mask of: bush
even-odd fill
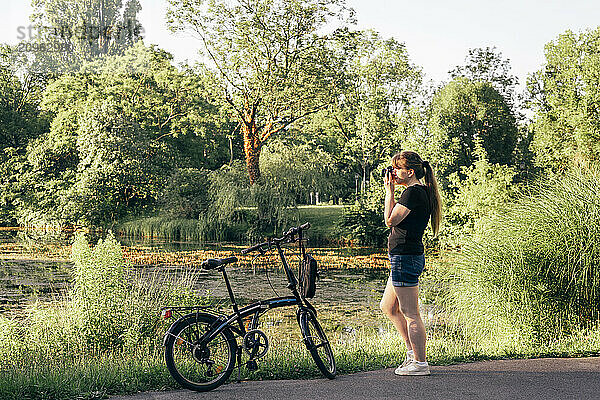
[[[344,208],[340,225],[342,232],[342,237],[348,242],[359,245],[370,245],[379,247],[385,245],[388,231],[383,221],[383,212],[378,212],[365,206],[364,201],[360,201]]]
[[[385,192],[380,181],[372,180],[370,185],[355,204],[344,208],[341,220],[339,226],[343,239],[349,242],[359,245],[386,246],[388,230],[383,219]]]
[[[195,276],[191,274],[178,277],[156,273],[150,274],[135,270],[124,261],[121,246],[110,232],[105,240],[99,240],[96,246],[91,248],[83,234],[78,234],[72,247],[72,257],[75,264],[75,279],[72,297],[73,307],[79,317],[78,326],[82,339],[94,348],[102,350],[114,350],[157,339],[158,313],[161,307],[172,305],[199,304],[205,301],[196,296],[193,291]]]
[[[108,393],[135,391],[163,387],[170,382],[162,361],[162,338],[166,328],[159,316],[160,308],[166,306],[181,306],[206,303],[205,299],[196,297],[192,289],[197,277],[193,274],[166,274],[164,270],[152,273],[142,270],[134,270],[124,263],[119,243],[110,235],[91,248],[83,235],[78,235],[72,248],[75,265],[75,285],[68,297],[46,304],[36,303],[10,317],[0,314],[0,399],[44,399],[105,398]]]
[[[250,213],[248,209],[251,205],[249,181],[245,166],[242,161],[236,160],[230,165],[225,165],[209,174],[208,208],[199,215],[199,229],[201,236],[201,240],[234,241],[238,241],[246,238],[246,229]]]
[[[174,219],[198,219],[199,215],[208,207],[208,171],[191,168],[182,168],[176,170],[170,178],[162,194],[159,199],[159,204],[163,214]]]
[[[265,236],[275,235],[298,221],[294,216],[298,200],[305,199],[310,191],[326,191],[331,189],[328,178],[328,166],[331,161],[329,156],[321,150],[311,150],[306,146],[291,147],[276,141],[263,149],[261,159],[261,178],[254,184],[250,186],[245,164],[237,159],[230,165],[224,166],[210,174],[209,206],[199,217],[203,240],[260,240]]]
[[[66,298],[54,303],[32,305],[19,315],[17,320],[0,316],[0,330],[13,340],[0,340],[0,364],[5,363],[12,366],[27,366],[34,359],[51,359],[57,361],[87,356],[108,351],[120,352],[124,349],[134,349],[140,344],[148,344],[150,349],[160,347],[162,331],[159,332],[159,311],[161,307],[175,305],[203,304],[206,300],[194,294],[193,286],[196,279],[195,274],[167,275],[163,272],[150,273],[132,269],[123,260],[121,247],[111,234],[104,240],[100,240],[95,247],[90,247],[83,234],[78,234],[72,248],[72,255],[74,263],[74,287]]]
[[[506,353],[522,346],[533,346],[561,336],[576,329],[594,324],[600,316],[600,167],[592,166],[574,170],[540,184],[534,196],[524,196],[508,211],[500,213],[482,226],[465,246],[459,262],[456,289],[451,292],[450,305],[456,318],[464,327],[466,333],[486,350]]]
[[[472,166],[461,168],[461,174],[455,173],[449,177],[450,187],[448,193],[444,193],[446,207],[444,218],[444,225],[439,237],[444,245],[456,246],[463,242],[476,228],[481,223],[509,205],[515,195],[514,183],[517,173],[515,169],[509,166],[490,163],[479,145],[476,150],[477,159]]]
[[[100,239],[97,245],[92,250],[83,234],[77,235],[72,247],[72,259],[74,263],[74,288],[73,297],[75,308],[81,324],[82,338],[86,342],[91,345],[97,346],[101,349],[108,349],[123,344],[123,338],[127,325],[127,316],[124,308],[126,293],[126,272],[128,268],[124,264],[123,255],[120,245],[111,233],[105,240]]]

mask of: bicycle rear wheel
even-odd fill
[[[175,380],[184,388],[197,391],[208,391],[214,389],[224,383],[230,376],[235,365],[235,357],[237,345],[232,333],[227,327],[222,331],[210,342],[204,345],[199,344],[200,339],[210,328],[215,320],[214,316],[206,314],[190,314],[183,318],[168,332],[165,342],[165,360],[167,368]]]
[[[336,375],[336,367],[334,355],[325,333],[316,318],[313,312],[306,310],[300,311],[299,322],[301,331],[305,344],[321,373],[326,377],[330,379],[334,379]]]

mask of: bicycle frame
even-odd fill
[[[292,291],[293,296],[289,296],[277,297],[266,300],[259,301],[239,309],[229,280],[224,265],[218,268],[222,272],[233,310],[232,314],[224,316],[219,316],[215,315],[215,323],[200,339],[198,345],[202,346],[213,340],[224,329],[228,327],[242,338],[247,332],[244,322],[244,317],[253,316],[251,323],[251,329],[256,329],[259,316],[271,309],[292,306],[299,306],[299,310],[306,308],[311,310],[316,316],[316,310],[308,301],[299,294],[297,287],[298,282],[288,264],[281,243],[275,241],[275,245],[284,268],[288,282],[287,288]],[[170,330],[178,324],[174,323],[170,329],[166,332],[164,340],[166,342],[168,335],[174,336]],[[197,309],[206,307],[190,307],[190,309]],[[235,324],[236,319],[238,323],[237,328]]]

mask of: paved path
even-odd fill
[[[389,369],[339,376],[334,380],[318,379],[310,380],[254,381],[227,384],[213,391],[206,393],[198,393],[185,390],[165,392],[149,392],[128,396],[111,397],[111,400],[145,400],[236,399],[284,400],[307,399],[416,399],[449,400],[482,399],[486,400],[503,399],[551,400],[558,399],[600,399],[600,358],[509,360],[489,361],[447,366],[432,366],[432,375],[428,377],[404,377],[394,376],[393,369]]]

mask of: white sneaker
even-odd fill
[[[417,376],[430,375],[430,370],[429,365],[419,365],[416,360],[412,360],[405,365],[404,363],[398,367],[395,371],[395,375],[406,375]]]
[[[412,352],[407,352],[405,360],[403,362],[398,368],[401,368],[406,366],[414,360],[413,356],[412,358],[411,356]]]

